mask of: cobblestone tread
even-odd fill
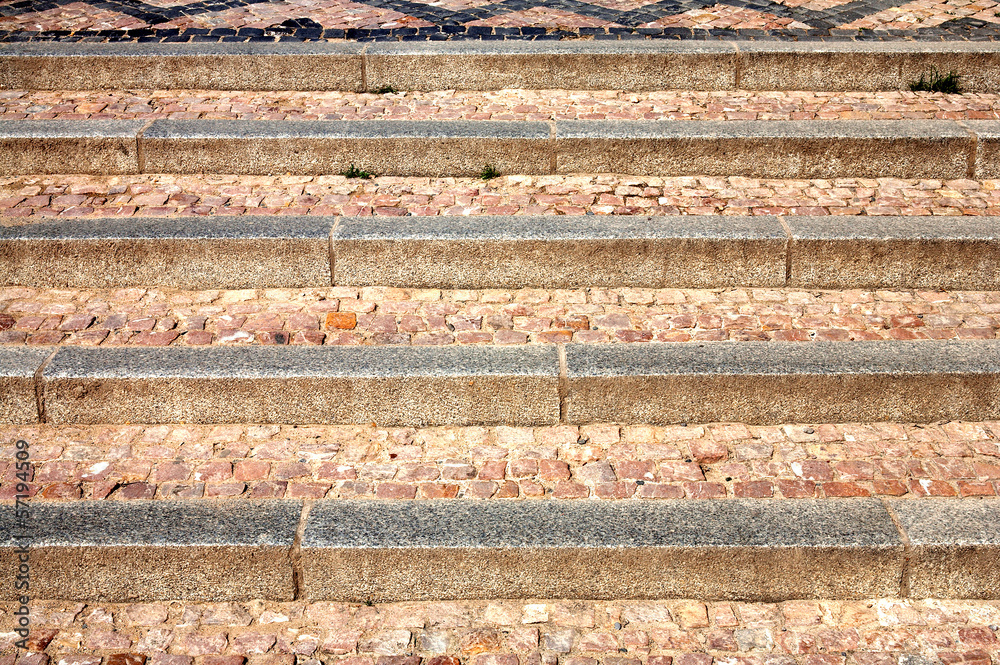
[[[342,176],[193,176],[169,175],[101,176],[57,175],[0,178],[0,225],[23,224],[49,217],[87,217],[276,214],[360,215],[579,214],[638,214],[661,215],[691,214],[906,215],[1000,215],[1000,180],[858,179],[775,180],[738,177],[644,177],[612,175],[562,176],[504,176],[486,181],[475,178],[378,177],[371,180],[349,179]]]
[[[542,90],[507,90],[487,92],[406,92],[382,94],[339,92],[259,92],[178,90],[143,92],[115,91],[69,92],[12,90],[0,92],[0,119],[171,119],[346,120],[385,119],[548,120],[552,119],[693,120],[913,119],[1000,119],[1000,94],[988,93],[956,95],[905,92],[855,93],[819,92],[779,92],[673,91],[649,92]]]
[[[795,424],[756,427],[733,423],[666,426],[594,424],[589,426],[385,428],[370,426],[186,425],[68,426],[10,426],[0,429],[0,500],[11,501],[16,491],[15,440],[29,441],[33,466],[31,496],[46,500],[219,498],[532,499],[648,499],[805,498],[877,496],[917,499],[928,496],[969,498],[1000,495],[1000,424],[993,422],[954,422],[930,424]]]
[[[245,663],[282,665],[331,663],[347,665],[518,665],[566,663],[573,665],[765,665],[883,665],[906,662],[988,665],[995,662],[1000,608],[995,601],[873,600],[852,601],[801,601],[778,603],[704,603],[696,600],[595,602],[533,601],[406,603],[372,605],[321,602],[263,603],[165,603],[133,604],[35,603],[32,616],[36,628],[30,642],[37,652],[21,661],[28,665],[56,664],[113,665],[128,651],[150,654],[147,665],[241,665]],[[13,605],[0,606],[0,649],[10,650]],[[14,665],[16,658],[0,655],[1,665]]]
[[[1000,328],[1000,292],[874,291],[809,291],[793,289],[620,289],[443,291],[371,287],[249,291],[184,291],[163,289],[74,290],[0,288],[0,344],[138,346],[229,344],[404,344],[419,345],[592,343],[738,341],[821,341],[935,339],[995,339]]]

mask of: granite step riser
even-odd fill
[[[848,42],[844,43],[742,42],[693,43],[675,42],[635,43],[460,43],[438,44],[375,43],[249,44],[19,44],[0,47],[0,89],[66,89],[127,88],[258,90],[329,90],[376,91],[387,86],[399,90],[493,90],[502,88],[663,90],[672,89],[728,90],[902,90],[933,69],[957,72],[966,92],[1000,91],[1000,51],[995,43]]]
[[[655,503],[521,502],[223,501],[33,502],[30,558],[34,599],[122,602],[177,600],[324,600],[370,602],[518,598],[584,598],[588,599],[685,598],[763,602],[813,598],[842,599],[881,597],[1000,598],[1000,500],[961,501],[932,499],[913,501],[863,499],[771,501],[735,500]],[[15,569],[19,543],[13,510],[5,512],[0,561]],[[4,600],[17,598],[12,587],[1,592]]]
[[[345,173],[352,167],[382,175],[439,177],[478,176],[488,166],[503,174],[611,173],[671,176],[693,175],[783,178],[885,177],[914,178],[994,178],[1000,176],[1000,120],[904,120],[682,121],[378,121],[159,120],[0,120],[0,170],[8,174],[80,173],[84,174],[211,173],[263,175],[277,173],[312,175]]]
[[[665,424],[714,421],[765,424],[788,422],[931,422],[941,420],[990,420],[1000,418],[1000,342],[968,341],[767,343],[711,342],[691,344],[441,347],[272,347],[150,348],[8,347],[1,349],[4,423],[10,424],[234,423],[321,424],[375,423],[381,426],[583,424],[597,422]]]
[[[1000,289],[1000,219],[993,217],[879,217],[587,216],[507,217],[485,216],[408,218],[291,216],[278,218],[213,216],[200,218],[132,218],[59,221],[0,228],[0,280],[1,284],[47,288],[159,287],[189,289],[300,288],[338,286],[386,286],[406,288],[481,289],[621,287],[656,288],[779,287],[827,289],[879,289],[910,288],[988,290]]]

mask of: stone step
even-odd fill
[[[973,420],[996,419],[1000,413],[1000,343],[993,341],[913,341],[781,343],[758,344],[723,342],[680,344],[622,345],[404,347],[332,347],[86,348],[63,346],[52,349],[0,347],[4,382],[5,422],[69,424],[124,423],[376,423],[389,426],[508,424],[525,426],[603,422],[663,424],[706,421],[734,421],[763,424],[810,420],[823,422]]]
[[[339,664],[360,663],[376,665],[436,665],[444,663],[523,665],[540,660],[586,665],[619,663],[634,665],[722,665],[735,659],[803,665],[824,661],[852,663],[945,662],[989,663],[996,644],[1000,613],[994,602],[978,600],[913,600],[909,599],[788,601],[776,604],[707,602],[688,599],[647,601],[525,600],[463,601],[363,605],[322,601],[203,603],[36,603],[32,616],[38,627],[30,642],[38,652],[21,662],[33,665],[62,663],[80,665],[245,665]],[[0,649],[12,655],[16,633],[3,634]],[[15,665],[15,655],[0,656],[0,664]]]
[[[798,121],[654,121],[558,120],[549,123],[529,121],[380,121],[159,120],[0,120],[0,165],[7,174],[63,173],[129,174],[141,173],[328,174],[347,172],[350,167],[380,174],[402,176],[472,176],[491,168],[501,173],[536,174],[605,173],[739,176],[789,178],[884,177],[914,178],[995,178],[999,173],[1000,120],[907,120],[895,121],[808,120]]]
[[[663,502],[517,502],[227,501],[32,502],[31,558],[33,595],[38,599],[104,602],[290,600],[372,602],[521,598],[647,599],[688,598],[766,602],[819,598],[842,600],[876,597],[909,598],[998,598],[1000,500],[880,500],[859,498],[785,501],[746,500]],[[4,511],[0,559],[14,569],[19,533],[13,511]],[[1,592],[4,600],[13,600],[18,593],[12,587]]]
[[[483,499],[508,501],[579,500],[799,499],[861,497],[992,497],[1000,494],[1000,422],[748,425],[741,423],[690,423],[668,426],[597,423],[589,425],[393,428],[364,425],[66,425],[24,425],[0,427],[0,500],[12,500],[17,494],[17,441],[25,440],[32,469],[28,496],[45,501],[232,498],[345,499]]]
[[[0,228],[0,282],[7,285],[80,288],[159,287],[187,289],[252,289],[339,286],[380,286],[426,289],[490,289],[616,287],[652,288],[775,287],[834,289],[879,289],[912,288],[989,290],[1000,286],[1000,240],[997,217],[797,216],[431,216],[405,220],[397,217],[245,216],[150,218],[71,219]]]
[[[166,44],[116,43],[103,44],[31,43],[4,44],[0,49],[0,88],[78,90],[100,88],[185,88],[242,90],[332,90],[373,91],[388,86],[401,90],[532,88],[659,90],[672,88],[774,90],[899,90],[933,69],[958,72],[964,89],[970,92],[998,92],[1000,49],[991,41],[800,42],[786,41],[629,41],[617,42],[576,40],[567,42],[359,43],[355,42]]]

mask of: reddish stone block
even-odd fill
[[[256,460],[239,460],[233,464],[233,479],[242,482],[261,480],[267,478],[270,471],[270,463]]]
[[[957,484],[959,492],[962,497],[973,496],[992,496],[996,493],[993,484],[988,482],[980,482],[959,480]]]
[[[750,481],[748,482],[737,482],[733,484],[734,495],[739,498],[769,498],[773,496],[773,484],[769,481]]]
[[[132,653],[127,653],[125,654],[115,654],[108,656],[105,661],[105,665],[144,665],[147,659],[147,655]]]
[[[567,480],[571,477],[569,466],[566,462],[558,460],[544,459],[539,461],[539,466],[538,475],[542,480],[551,481]]]
[[[421,660],[421,656],[379,656],[376,661],[376,665],[420,665]]]
[[[923,479],[921,480],[910,480],[908,484],[908,488],[911,493],[917,496],[957,496],[956,489],[946,482],[935,480]]]
[[[241,655],[224,655],[222,656],[206,656],[201,661],[201,665],[244,665],[246,658]]]
[[[626,499],[633,496],[638,486],[636,482],[632,481],[619,481],[617,482],[599,483],[595,485],[595,493],[598,497],[610,499]]]
[[[684,498],[685,493],[683,487],[678,485],[663,483],[645,483],[638,488],[638,497],[652,499],[677,499]]]
[[[862,497],[871,496],[871,492],[859,484],[850,482],[827,482],[822,485],[825,494],[829,497]]]
[[[673,481],[705,481],[705,476],[699,464],[691,462],[675,461],[664,461],[660,466],[660,474],[662,480]]]
[[[654,480],[654,463],[649,460],[618,460],[614,462],[614,467],[618,477],[624,479],[647,480]]]
[[[834,464],[834,469],[840,480],[848,481],[869,480],[874,479],[875,466],[869,462],[861,461],[842,461]]]
[[[705,499],[726,498],[726,486],[720,483],[706,482],[689,482],[683,484],[684,490],[688,497],[694,499]]]
[[[242,482],[232,481],[233,482],[206,483],[205,488],[204,495],[208,497],[233,497],[242,495],[246,489],[246,484]]]
[[[375,495],[377,498],[392,499],[413,499],[416,495],[416,486],[405,484],[389,482],[381,482],[376,487]]]
[[[702,463],[716,463],[727,459],[729,455],[728,447],[723,443],[716,441],[704,439],[693,440],[688,443],[692,458],[696,461]]]
[[[121,486],[113,494],[116,498],[129,499],[151,499],[155,497],[156,486],[151,483],[135,482],[137,483],[129,483]]]
[[[506,477],[507,462],[503,460],[491,460],[481,464],[477,477],[481,480],[502,480]]]
[[[312,474],[310,466],[306,463],[298,462],[289,462],[286,461],[277,463],[274,469],[273,476],[275,480],[290,480],[305,477],[311,477]]]
[[[879,495],[894,496],[900,496],[905,495],[908,491],[906,484],[897,480],[877,480],[873,482],[874,492]]]
[[[95,318],[94,316],[85,314],[79,314],[70,316],[64,318],[58,329],[62,331],[78,331],[87,329],[93,322]]]
[[[778,491],[786,498],[811,498],[815,497],[817,484],[815,482],[807,480],[777,480]]]
[[[179,336],[179,332],[173,330],[169,331],[163,331],[159,332],[145,331],[139,333],[130,340],[130,344],[141,346],[166,346],[170,344]]]
[[[502,647],[503,638],[498,630],[491,628],[479,628],[467,632],[462,635],[459,641],[459,646],[462,652],[471,655],[499,651]]]
[[[498,487],[497,483],[490,481],[473,481],[468,484],[468,488],[465,494],[466,498],[479,499],[487,499],[492,497],[497,491]]]
[[[285,495],[289,498],[316,499],[323,498],[328,494],[331,488],[331,484],[317,483],[287,483]]]
[[[457,497],[460,485],[454,484],[423,483],[419,485],[419,490],[421,498],[432,499],[447,499]]]
[[[82,491],[79,484],[65,483],[55,483],[44,487],[38,492],[38,496],[47,499],[79,499],[82,495]]]
[[[998,639],[994,631],[986,627],[977,627],[973,628],[959,628],[958,633],[959,639],[962,644],[975,647],[987,647],[994,648],[998,643]]]
[[[283,481],[266,481],[257,484],[251,489],[250,498],[284,498],[287,487],[287,482]]]
[[[326,329],[332,329],[351,330],[355,328],[357,323],[357,317],[355,313],[351,312],[328,312],[326,319]]]
[[[515,478],[531,477],[536,475],[539,469],[538,460],[532,459],[517,459],[510,462],[510,475]]]
[[[35,628],[30,631],[27,642],[28,650],[34,652],[40,652],[45,650],[59,632],[58,629],[48,628]]]
[[[511,480],[507,480],[500,484],[496,494],[496,498],[515,498],[519,496],[519,487],[517,483]]]
[[[552,496],[558,499],[585,498],[589,497],[589,488],[585,485],[578,483],[567,481],[560,481],[555,484]]]

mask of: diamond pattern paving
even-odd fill
[[[831,0],[661,0],[651,3],[646,0],[501,0],[494,2],[387,0],[207,0],[167,4],[165,0],[19,0],[0,4],[0,41],[60,40],[65,41],[251,41],[344,39],[373,40],[426,39],[530,39],[652,37],[712,39],[763,37],[798,39],[992,39],[1000,33],[997,3],[990,0],[912,0],[853,0],[846,2]]]

